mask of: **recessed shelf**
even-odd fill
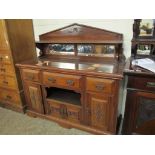
[[[51,99],[66,103],[76,105],[81,105],[81,94],[73,91],[74,90],[60,89],[62,88],[49,87],[51,88],[46,88],[47,94],[46,100],[47,99],[51,100],[49,99]]]

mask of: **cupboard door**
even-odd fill
[[[58,118],[61,118],[61,108],[59,103],[58,103],[54,100],[47,100],[46,105],[47,103],[46,113],[51,116]]]
[[[91,126],[92,126],[99,129],[106,130],[108,129],[109,113],[109,101],[108,96],[103,96],[96,94],[89,94],[88,96],[90,112],[90,122]]]
[[[26,89],[24,90],[26,90],[25,94],[26,92],[27,103],[28,101],[27,105],[28,103],[28,109],[29,109],[36,112],[40,113],[44,113],[43,105],[42,100],[41,90],[40,85],[35,84],[31,83],[26,83],[25,85]]]
[[[5,21],[4,20],[0,20],[0,50],[5,50],[9,49],[8,45],[7,34],[5,25]]]
[[[126,104],[125,117],[123,127],[123,133],[126,134],[155,134],[155,95],[154,93],[142,92],[137,92],[129,90],[128,89]]]

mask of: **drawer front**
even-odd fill
[[[32,81],[37,82],[41,81],[40,80],[40,71],[28,69],[23,69],[22,71],[23,79]]]
[[[1,64],[0,67],[0,74],[13,75],[15,75],[14,70],[14,69],[11,65],[7,64]]]
[[[79,76],[70,75],[62,74],[54,73],[44,72],[43,75],[43,83],[44,85],[53,86],[58,85],[56,86],[64,87],[68,87],[74,89],[80,89],[81,85],[81,77]]]
[[[10,54],[0,54],[0,63],[11,64],[11,59],[9,55]]]
[[[16,91],[11,91],[3,89],[0,89],[0,93],[1,91],[0,96],[0,100],[4,102],[10,102],[12,104],[18,104],[19,105],[21,103],[20,96]]]
[[[115,81],[113,80],[103,79],[97,78],[93,78],[87,77],[86,80],[86,90],[89,91],[93,91],[99,93],[111,93],[115,87],[114,86]]]
[[[0,86],[8,88],[13,88],[13,89],[17,88],[16,81],[14,77],[4,76],[5,75],[0,75]]]
[[[138,77],[129,77],[128,79],[128,83],[127,87],[130,88],[141,89],[142,90],[155,91],[155,79],[154,78],[150,78]]]

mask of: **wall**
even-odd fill
[[[33,21],[35,37],[36,40],[39,40],[39,35],[43,33],[50,32],[48,31],[54,30],[61,27],[66,26],[70,24],[75,23],[83,24],[92,26],[109,30],[120,33],[122,33],[124,37],[124,41],[123,45],[124,49],[124,53],[126,57],[129,57],[131,52],[131,48],[132,30],[133,20],[129,19],[34,19]]]

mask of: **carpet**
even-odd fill
[[[0,107],[0,135],[89,135],[89,133],[77,129],[71,128],[73,129],[66,129],[61,127],[57,124],[53,122],[46,120],[38,118],[33,118],[26,115],[6,109]]]

